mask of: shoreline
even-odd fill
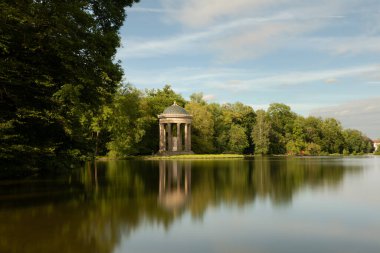
[[[120,158],[110,157],[105,157],[107,156],[96,158],[96,161],[101,161],[124,160],[208,160],[231,159],[242,159],[260,157],[284,157],[305,158],[322,158],[345,157],[349,158],[356,157],[367,157],[378,156],[373,154],[350,155],[336,154],[322,155],[310,156],[302,155],[288,155],[284,154],[280,155],[253,155],[231,154],[192,154],[190,155],[170,155],[164,156],[156,155],[136,156],[124,157]]]

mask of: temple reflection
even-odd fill
[[[182,163],[178,161],[170,161],[160,160],[159,163],[159,184],[158,203],[167,210],[174,211],[184,208],[188,203],[190,198],[191,190],[191,164],[187,162],[188,163]]]

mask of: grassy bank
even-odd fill
[[[113,157],[101,156],[97,157],[98,162],[99,161],[122,160],[179,160],[183,159],[196,160],[204,160],[227,159],[241,159],[249,157],[255,157],[258,155],[253,155],[231,154],[192,154],[190,155],[179,155],[163,156],[155,155],[139,156],[117,157]],[[358,154],[354,155],[332,154],[324,154],[326,155],[312,156],[315,157],[339,157],[337,156],[344,157],[351,157],[362,156],[373,155],[371,154]],[[269,155],[267,156],[280,157],[308,157],[304,156],[290,155],[283,154],[281,155]]]
[[[209,159],[239,159],[244,158],[244,155],[238,154],[193,154],[189,155],[182,155],[162,156],[147,156],[141,157],[142,159],[151,160],[164,160],[183,159],[204,159],[202,160]]]

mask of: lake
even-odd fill
[[[72,175],[54,179],[40,178],[18,181],[0,181],[0,253],[15,252],[163,252],[249,252],[266,253],[289,252],[380,253],[380,157],[346,157],[260,157],[244,160],[169,160],[153,161],[147,160],[98,162],[94,165],[88,164],[80,171]]]

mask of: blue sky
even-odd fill
[[[305,116],[311,115],[338,118],[346,128],[358,128],[373,138],[380,137],[380,0],[210,0],[206,1],[194,0],[143,0],[127,10],[127,18],[121,33],[123,47],[119,49],[117,56],[122,62],[127,81],[139,88],[162,88],[165,84],[169,84],[186,98],[195,92],[203,92],[206,100],[221,103],[240,101],[251,106],[255,109],[266,109],[270,103],[279,102],[287,104],[296,112]]]

